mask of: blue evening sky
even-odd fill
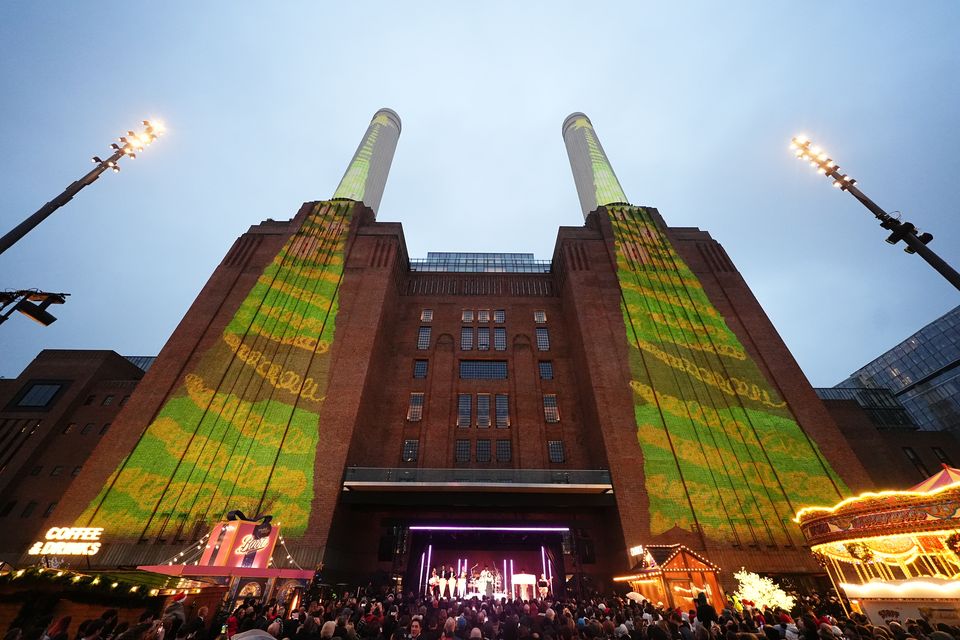
[[[936,234],[933,248],[960,266],[960,126],[960,4],[953,2],[627,2],[621,3],[281,2],[36,2],[21,0],[0,4],[0,229],[3,233],[89,169],[89,156],[107,154],[110,140],[147,116],[165,119],[170,133],[116,175],[107,174],[0,258],[0,286],[71,292],[54,325],[44,328],[17,314],[0,328],[0,376],[15,376],[43,348],[112,349],[127,355],[156,355],[236,236],[264,218],[289,219],[302,202],[330,197],[374,110],[387,105],[400,113],[404,127],[378,219],[403,223],[411,257],[434,251],[523,251],[550,258],[558,226],[583,223],[559,127],[572,110],[588,113],[632,203],[657,206],[670,225],[705,228],[724,245],[813,384],[829,386],[960,302],[960,296],[921,260],[884,243],[885,233],[858,203],[792,157],[787,147],[792,134],[804,132],[823,145],[877,202]]]

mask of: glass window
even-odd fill
[[[59,465],[53,467],[50,474],[52,476],[57,476],[61,475],[63,468],[63,466]]]
[[[416,462],[418,459],[419,445],[419,439],[405,439],[403,444],[402,457],[403,462],[407,463]]]
[[[424,399],[424,393],[411,393],[410,396],[408,409],[407,420],[413,422],[422,420]]]
[[[84,434],[86,434],[93,430],[95,424],[91,423],[86,423],[79,433]]]
[[[953,466],[952,462],[948,455],[939,447],[931,447],[935,455],[940,462],[948,465],[949,466]]]
[[[123,396],[119,404],[121,407],[125,405],[129,399],[131,397],[128,395],[124,395],[126,396]]]
[[[8,515],[13,509],[16,505],[17,501],[15,500],[10,500],[0,508],[0,517],[4,517]]]
[[[105,423],[101,428],[99,432],[99,435],[103,435],[107,433],[109,429],[110,425],[110,423]]]
[[[477,330],[477,350],[486,351],[490,349],[490,327],[479,327]]]
[[[68,434],[72,432],[75,428],[76,427],[76,423],[70,423],[63,429],[62,433],[64,434]]]
[[[97,396],[93,395],[89,395],[86,399],[84,403],[84,405],[92,405],[95,401]]]
[[[543,397],[543,401],[545,420],[548,423],[558,423],[560,420],[557,398],[556,394],[545,394]]]
[[[915,467],[923,476],[925,478],[932,475],[913,448],[907,447],[902,447],[903,450],[907,458],[912,462]]]
[[[29,388],[17,402],[17,406],[22,407],[45,407],[49,405],[62,386],[58,384],[33,383]]]
[[[114,399],[114,395],[110,394],[109,394],[104,397],[104,398],[101,404],[103,406],[107,406],[112,404]]]
[[[550,463],[561,463],[565,462],[565,458],[563,442],[559,440],[550,440],[548,443],[548,455]]]
[[[501,324],[505,323],[505,310],[494,310],[494,323]]]
[[[502,439],[498,439],[496,445],[496,454],[497,462],[510,462],[512,457],[512,448],[510,440]]]
[[[548,330],[546,327],[539,327],[535,330],[537,349],[540,351],[548,351],[550,348],[550,342]]]
[[[502,360],[461,360],[459,364],[461,379],[503,380],[507,379],[508,374],[507,367],[507,362]]]
[[[25,507],[21,514],[21,518],[26,518],[31,516],[37,505],[37,502],[31,500]]]
[[[418,332],[417,345],[417,350],[426,350],[430,348],[431,332],[431,327],[420,327]]]
[[[508,394],[495,394],[496,427],[500,428],[510,427]]]
[[[414,361],[413,374],[413,379],[424,379],[427,377],[428,367],[428,360],[422,359],[418,359]]]
[[[71,473],[72,476],[74,477],[78,476],[82,468],[82,466],[75,466]]]
[[[35,465],[31,470],[30,475],[33,476],[39,476],[42,470],[42,465]]]
[[[476,454],[478,463],[489,463],[491,460],[491,441],[488,439],[477,440]]]
[[[486,428],[491,426],[490,398],[490,394],[478,394],[477,399],[477,427]]]
[[[470,427],[472,416],[472,394],[458,394],[458,410],[457,427]]]
[[[539,375],[542,380],[551,380],[554,378],[553,365],[551,361],[541,361],[538,363],[539,369]]]
[[[462,322],[467,322],[472,323],[474,319],[474,314],[473,310],[462,310]]]
[[[43,517],[47,517],[51,515],[55,509],[57,504],[57,502],[51,502],[46,509],[43,514]]]
[[[506,329],[502,327],[494,327],[494,349],[497,351],[505,351],[507,346],[506,333]]]
[[[542,310],[538,310],[534,312],[534,319],[535,323],[542,324],[547,322],[546,312]]]
[[[461,335],[460,344],[461,350],[468,351],[473,349],[473,341],[474,331],[472,327],[461,327]]]
[[[465,439],[457,439],[455,446],[455,461],[458,463],[465,463],[470,461],[470,441]]]
[[[422,309],[420,317],[421,322],[432,322],[433,316],[433,309]]]
[[[477,321],[480,323],[490,323],[490,310],[479,310],[477,313]]]

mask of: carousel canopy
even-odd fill
[[[918,484],[907,490],[911,492],[927,492],[941,489],[954,484],[960,483],[960,469],[954,468],[943,463],[940,471]]]

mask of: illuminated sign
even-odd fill
[[[217,524],[211,532],[199,562],[201,566],[268,568],[281,528],[270,523],[272,516],[264,516],[260,521],[248,520],[244,518],[232,519]]]
[[[97,527],[52,527],[45,533],[45,541],[36,541],[27,552],[31,555],[82,555],[91,556],[97,554],[101,547],[101,539],[104,529]]]

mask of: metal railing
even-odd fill
[[[465,469],[451,468],[441,469],[419,468],[387,468],[347,467],[344,478],[344,484],[355,483],[401,483],[450,484],[496,484],[577,485],[612,485],[609,470],[561,470],[539,469]]]

